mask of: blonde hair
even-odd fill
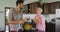
[[[39,9],[42,14],[43,11],[41,10],[43,9],[38,7],[37,9]]]

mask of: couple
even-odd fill
[[[15,8],[11,8],[8,15],[8,21],[10,28],[10,32],[18,32],[16,31],[21,32],[22,32],[23,26],[22,28],[23,24],[28,20],[26,19],[21,19],[22,17],[21,11],[23,10],[21,10],[23,6],[24,0],[17,0],[16,3],[16,10]],[[36,26],[37,32],[45,32],[45,20],[43,16],[42,14],[41,16],[42,9],[41,9],[38,7],[37,6],[36,13],[37,11],[37,15],[34,19],[35,24],[36,22]],[[41,19],[41,20],[40,21],[40,19]]]

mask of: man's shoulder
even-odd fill
[[[10,8],[10,10],[17,10],[14,8]]]
[[[16,9],[14,8],[10,8],[11,13],[12,12],[16,11]]]
[[[15,14],[13,13],[17,10],[14,8],[10,8],[9,13],[10,14]]]

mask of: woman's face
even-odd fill
[[[41,14],[42,13],[40,8],[37,8],[36,11],[37,14]]]

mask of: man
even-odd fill
[[[36,26],[37,32],[45,32],[45,19],[43,15],[40,13],[42,13],[42,9],[38,7],[36,9],[36,14],[37,14],[34,19],[34,21],[36,24]]]
[[[22,25],[26,22],[26,19],[22,19],[22,17],[21,10],[23,6],[24,0],[17,0],[16,3],[16,10],[15,8],[11,8],[8,15],[8,21],[10,28],[10,32],[18,32],[16,31],[21,32],[22,32],[22,27],[23,29]]]

